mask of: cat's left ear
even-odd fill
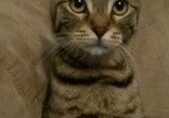
[[[138,21],[139,18],[141,6],[141,1],[139,0],[129,0],[132,7],[136,10],[137,14],[136,19],[136,24],[138,24],[138,23],[139,19]]]
[[[140,9],[141,5],[141,4],[140,0],[129,0],[132,6],[134,6],[139,9]]]

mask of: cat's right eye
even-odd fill
[[[86,4],[85,0],[70,0],[70,7],[74,12],[78,13],[82,13],[86,11]]]
[[[125,0],[116,0],[116,1],[113,6],[113,13],[116,15],[124,15],[128,10],[128,2]]]

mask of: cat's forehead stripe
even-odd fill
[[[86,0],[88,7],[89,11],[91,12],[98,11],[96,12],[103,11],[101,12],[105,11],[102,9],[105,9],[107,7],[108,3],[109,0]]]

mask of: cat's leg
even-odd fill
[[[75,109],[71,109],[73,108],[69,109],[65,109],[63,112],[55,110],[56,111],[54,111],[49,108],[44,112],[44,114],[42,118],[83,118],[85,117],[80,117],[82,113]]]
[[[133,112],[129,113],[126,117],[123,118],[145,118],[143,112],[143,110],[139,108],[137,109],[136,110],[136,111],[132,113]]]
[[[116,116],[112,118],[145,118],[143,112],[144,111],[140,108],[142,107],[138,108],[134,110],[128,112],[121,116]],[[110,118],[110,117],[109,116],[109,118]]]

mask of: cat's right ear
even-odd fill
[[[68,0],[52,0],[52,4],[51,17],[53,18],[51,18],[54,28],[55,31],[58,31],[59,30],[60,20],[61,17],[59,13],[59,8],[58,8],[60,4]]]

